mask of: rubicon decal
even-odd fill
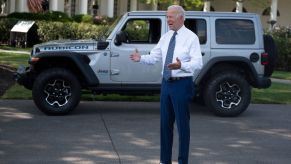
[[[43,48],[44,51],[48,51],[61,50],[85,50],[89,49],[89,46],[87,45],[74,45],[70,46],[48,46]]]

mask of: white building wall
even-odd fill
[[[288,3],[286,0],[282,1],[283,0],[278,0],[278,9],[280,13],[280,16],[277,17],[278,21],[277,24],[285,26],[291,26],[291,13],[290,15],[291,4],[289,0],[288,1]]]
[[[79,7],[79,13],[77,14],[88,14],[88,0],[79,0],[79,6],[77,8]]]
[[[151,5],[141,3],[139,0],[97,0],[99,8],[98,11],[98,15],[105,16],[113,17],[114,9],[114,1],[118,2],[117,14],[121,15],[126,12],[128,7],[127,2],[130,3],[130,10],[153,10]],[[264,0],[258,0],[254,1],[248,0],[243,0],[243,7],[249,12],[256,13],[260,15],[264,29],[269,27],[268,21],[270,20],[270,16],[263,16],[262,14],[265,8],[269,7],[271,4],[271,0],[268,1]],[[286,0],[278,0],[278,9],[281,15],[277,17],[277,25],[287,26],[291,26],[291,19],[289,11],[291,7],[291,3]],[[27,0],[7,0],[7,5],[6,3],[8,13],[19,12],[29,12],[27,4]],[[232,11],[236,6],[236,0],[211,0],[211,6],[217,11]],[[85,14],[87,9],[88,4],[88,0],[80,0],[76,0],[75,9],[77,14],[81,13]],[[50,4],[50,10],[56,11],[60,11],[64,12],[64,0],[49,0]],[[83,3],[82,1],[87,1]]]
[[[27,0],[16,0],[15,5],[15,11],[18,12],[29,12],[29,10],[27,4]]]
[[[99,8],[99,12],[98,10],[99,15],[104,16],[107,14],[107,6],[106,8],[107,4],[107,0],[99,0],[98,2]]]
[[[49,10],[54,11],[59,11],[64,12],[64,0],[49,0]]]
[[[118,15],[122,15],[127,12],[127,10],[128,4],[124,2],[126,0],[118,0],[118,10],[117,8],[118,12],[117,10]]]
[[[138,6],[137,1],[138,0],[130,0],[130,11],[136,11],[137,9],[137,4]]]
[[[9,8],[8,13],[12,13],[15,12],[16,8],[15,4],[16,4],[15,0],[10,0],[8,4]]]
[[[271,1],[260,0],[254,1],[244,0],[243,5],[243,6],[247,11],[248,12],[252,13],[256,13],[260,15],[262,24],[265,30],[269,28],[269,24],[270,16],[263,16],[262,14],[265,8],[272,6],[271,5]],[[278,9],[281,15],[277,17],[277,25],[287,26],[291,26],[291,20],[290,13],[289,11],[291,7],[291,3],[285,0],[278,0]],[[214,7],[215,11],[224,11],[231,12],[235,7],[235,1],[215,0],[213,0],[210,4]]]
[[[114,0],[108,0],[107,3],[107,14],[106,15],[111,18],[114,17]]]

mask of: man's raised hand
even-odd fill
[[[136,48],[130,56],[130,59],[135,62],[139,62],[141,57],[137,49]]]

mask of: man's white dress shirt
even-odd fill
[[[201,69],[203,63],[202,62],[202,57],[201,53],[199,40],[196,34],[194,34],[191,30],[187,29],[184,25],[177,31],[176,39],[176,43],[172,63],[178,62],[176,60],[177,56],[178,58],[181,62],[181,68],[176,70],[172,70],[172,77],[180,77],[193,76],[194,72]],[[140,62],[146,64],[154,64],[162,59],[163,63],[163,67],[165,62],[165,61],[170,40],[174,32],[173,30],[170,30],[161,37],[157,45],[151,50],[150,55],[142,55],[141,58]]]

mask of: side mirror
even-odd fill
[[[119,46],[123,43],[121,42],[128,42],[128,36],[127,32],[123,31],[119,31],[116,35],[114,42],[116,46]]]
[[[109,42],[103,41],[98,41],[97,46],[98,51],[99,50],[103,50],[107,48],[109,44]]]

